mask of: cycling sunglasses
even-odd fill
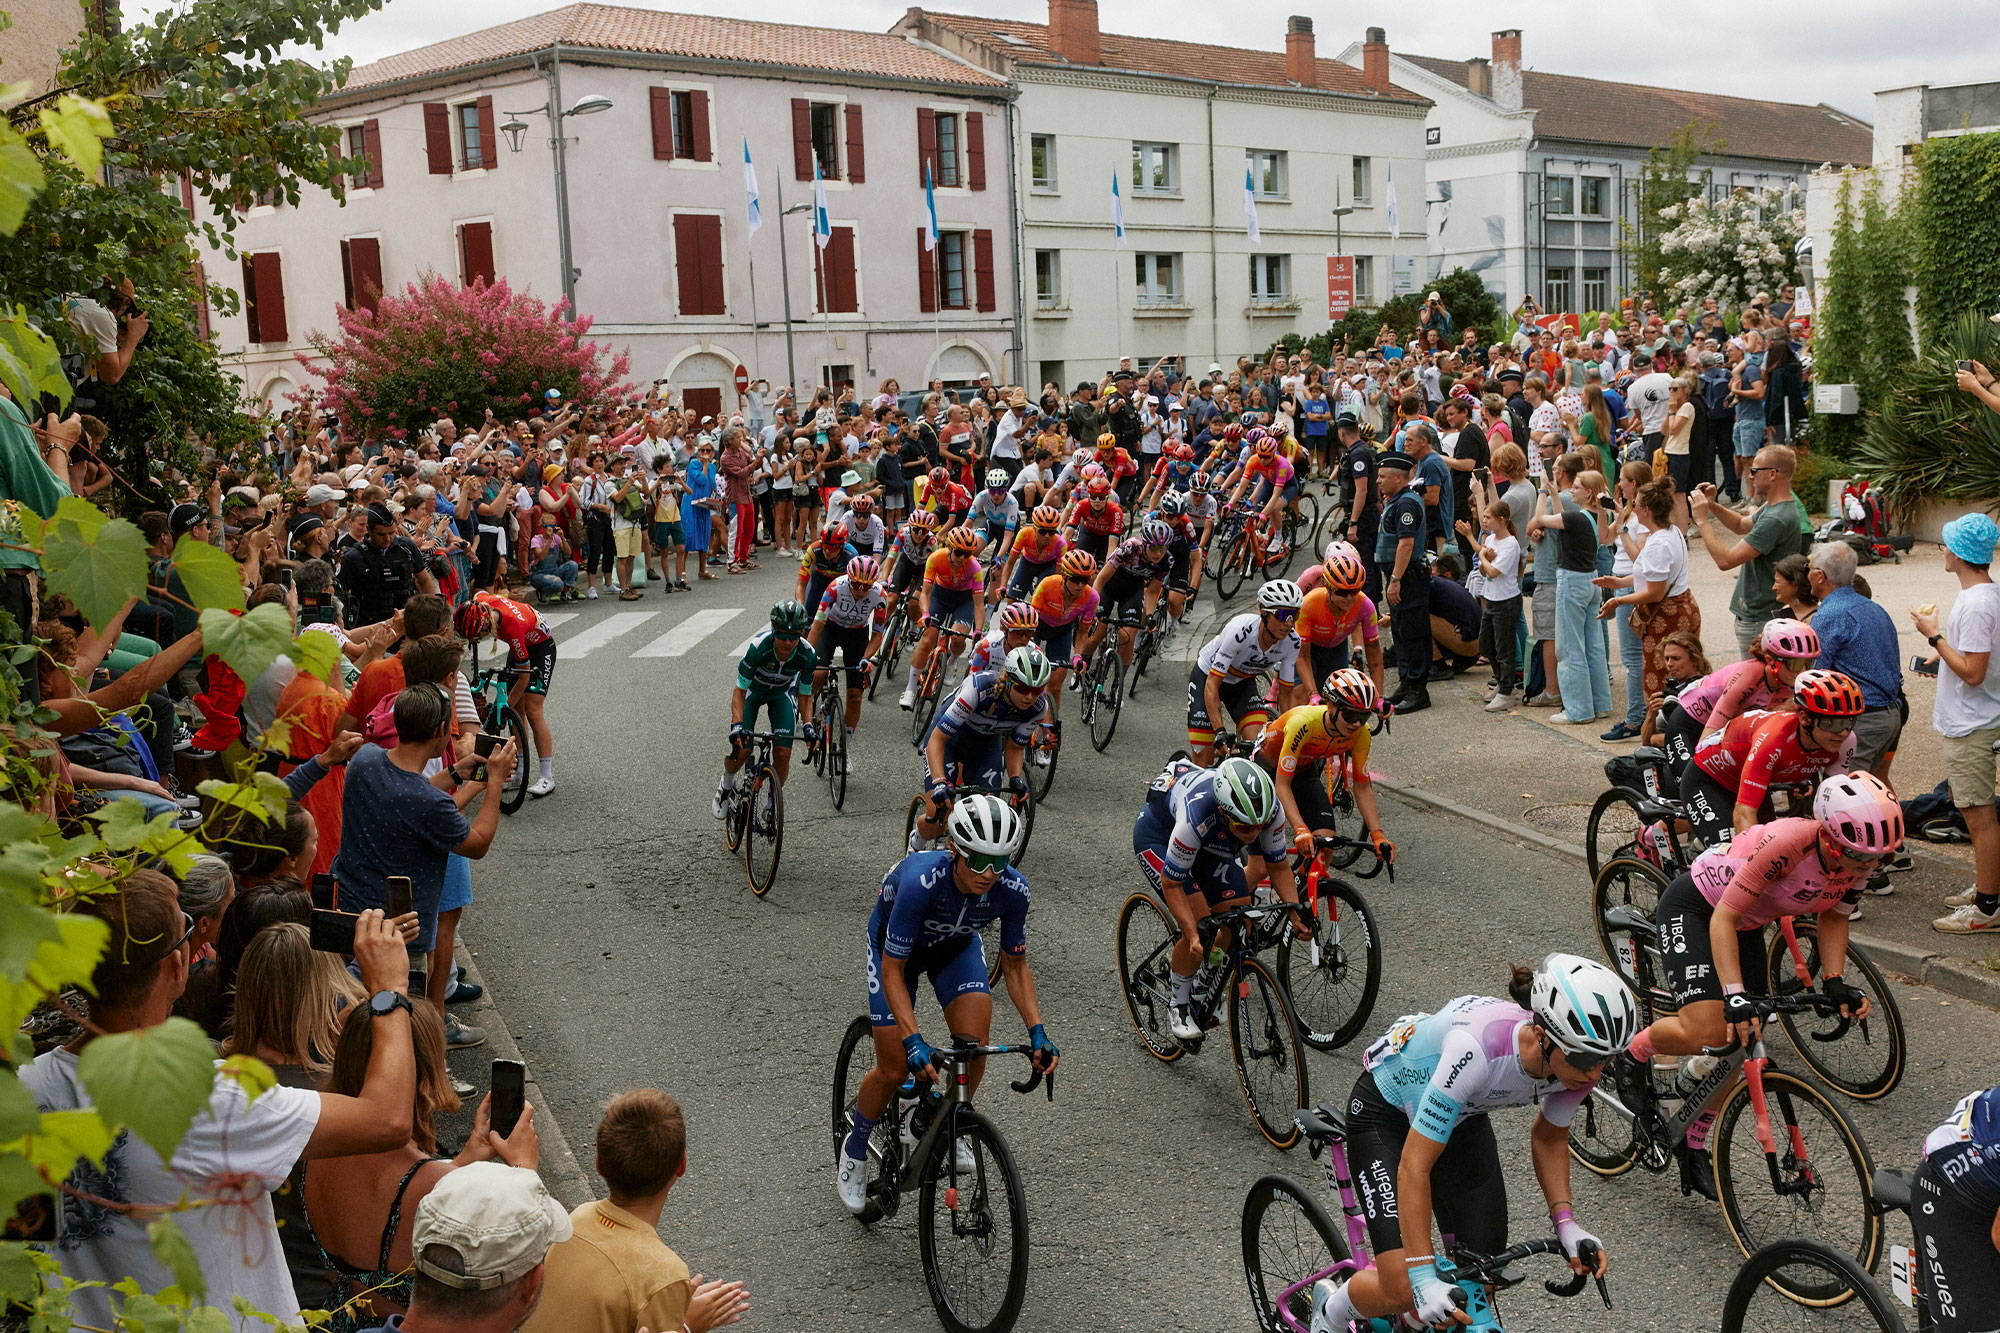
[[[1342,707],[1337,710],[1340,720],[1349,724],[1359,724],[1367,720],[1371,715],[1371,710]]]
[[[1812,716],[1810,721],[1816,731],[1825,734],[1843,735],[1853,732],[1856,728],[1858,719],[1851,717],[1839,717],[1835,718]]]
[[[1279,610],[1268,610],[1263,613],[1289,624],[1297,620],[1298,614],[1297,609],[1283,609]]]
[[[1580,1072],[1592,1072],[1603,1066],[1610,1058],[1608,1054],[1571,1051],[1558,1047],[1567,1063]]]
[[[773,636],[774,640],[780,642],[798,642],[803,636],[797,633],[792,633],[778,632],[774,631]]]
[[[1011,855],[1004,853],[987,854],[983,853],[961,852],[969,870],[976,874],[1000,874],[1005,872],[1010,865]]]
[[[1082,584],[1090,581],[1089,576],[1072,574],[1063,576],[1066,582],[1076,584]]]

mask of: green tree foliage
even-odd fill
[[[1693,175],[1698,162],[1705,156],[1719,153],[1726,145],[1716,137],[1712,126],[1696,119],[1681,128],[1670,140],[1651,149],[1635,180],[1636,221],[1621,219],[1621,247],[1634,274],[1639,291],[1658,292],[1664,283],[1665,256],[1661,240],[1673,226],[1681,204],[1705,194],[1708,174]]]
[[[1963,311],[1926,350],[1897,369],[1880,400],[1865,416],[1865,429],[1855,454],[1856,470],[1884,491],[1894,510],[1905,519],[1926,499],[1971,502],[1990,509],[2000,502],[2000,417],[1955,387],[1956,362],[1972,358],[1991,368],[2000,365],[2000,331],[1981,311]]]
[[[1290,354],[1307,348],[1323,366],[1333,347],[1344,339],[1348,348],[1374,347],[1377,333],[1384,324],[1393,329],[1400,341],[1406,342],[1416,332],[1418,315],[1430,290],[1437,290],[1454,323],[1453,344],[1467,326],[1479,330],[1481,338],[1489,344],[1503,334],[1503,319],[1499,300],[1488,291],[1479,275],[1461,267],[1435,280],[1429,287],[1395,298],[1378,307],[1352,309],[1342,321],[1309,338],[1291,333],[1274,345]]]
[[[1910,260],[1917,289],[1917,319],[1925,343],[1943,338],[1966,310],[2000,310],[2000,220],[2000,133],[1938,137],[1923,143],[1915,156],[1916,181],[1903,204],[1911,235]]]
[[[1857,385],[1863,416],[1816,414],[1812,436],[1822,451],[1836,457],[1851,457],[1868,427],[1867,414],[1876,412],[1911,361],[1913,350],[1906,314],[1908,236],[1905,218],[1883,201],[1880,180],[1868,172],[1855,203],[1853,174],[1842,180],[1828,262],[1828,275],[1815,317],[1814,376],[1816,383]]]

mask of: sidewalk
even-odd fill
[[[1633,743],[1602,743],[1597,735],[1623,714],[1615,705],[1612,719],[1586,726],[1558,726],[1548,722],[1555,710],[1523,707],[1499,716],[1483,713],[1487,672],[1482,667],[1457,680],[1433,685],[1431,710],[1394,721],[1392,734],[1371,752],[1379,783],[1406,800],[1471,819],[1507,836],[1576,858],[1580,883],[1583,838],[1591,806],[1607,786],[1602,767],[1607,756],[1631,751]],[[1865,897],[1854,937],[1895,970],[1964,997],[2000,1008],[2000,937],[1944,935],[1929,928],[1945,896],[1971,882],[1970,847],[1911,841],[1917,869],[1893,876],[1894,895]],[[1932,600],[1947,608],[1956,590],[1941,568],[1937,548],[1921,545],[1900,564],[1878,563],[1861,571],[1877,601],[1898,621],[1900,659],[1929,651],[1908,620],[1908,608]],[[1891,775],[1901,794],[1927,791],[1942,775],[1941,745],[1929,721],[1935,690],[1933,679],[1905,672],[1905,687],[1912,710]],[[1693,591],[1704,612],[1703,641],[1718,666],[1737,658],[1728,606],[1735,574],[1719,571],[1699,545],[1692,551]],[[1614,700],[1623,700],[1623,684],[1614,631],[1611,656]]]

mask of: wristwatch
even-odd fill
[[[1934,648],[1938,646],[1940,640],[1944,637],[1941,631],[1930,635],[1927,639],[1928,645]]]
[[[368,1007],[371,1018],[381,1018],[389,1015],[399,1008],[408,1013],[413,1013],[412,1003],[406,994],[394,990],[381,990],[369,997]]]

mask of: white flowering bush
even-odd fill
[[[1741,306],[1759,289],[1775,293],[1782,284],[1800,280],[1794,249],[1804,233],[1804,210],[1785,207],[1783,192],[1775,189],[1742,189],[1714,202],[1696,198],[1661,209],[1661,218],[1668,228],[1660,241],[1663,263],[1661,276],[1672,304],[1690,306],[1711,295],[1725,308]]]

